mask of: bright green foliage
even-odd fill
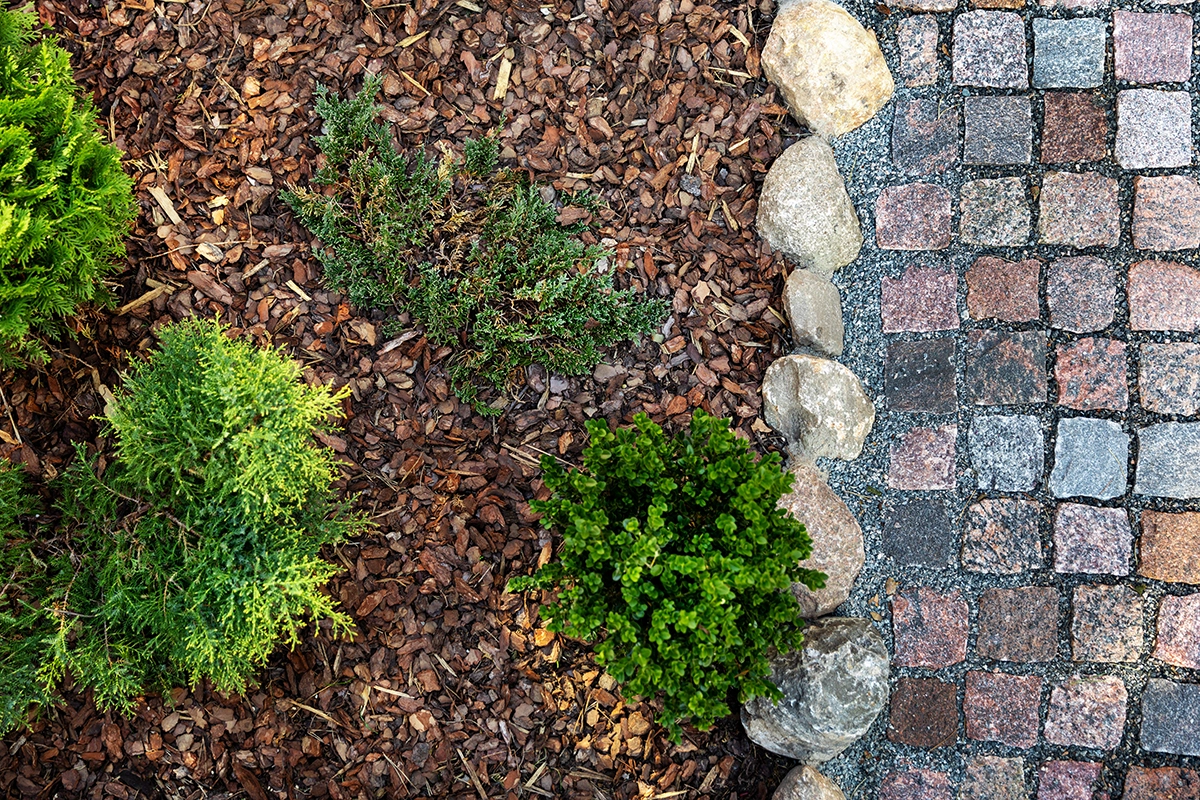
[[[547,608],[551,629],[587,640],[598,640],[597,660],[632,695],[664,698],[661,722],[676,743],[681,737],[680,720],[691,717],[702,730],[729,713],[727,693],[736,688],[743,701],[757,695],[781,696],[769,679],[768,649],[791,650],[802,642],[802,620],[789,586],[796,581],[815,589],[824,585],[825,575],[799,566],[811,551],[811,542],[802,524],[777,507],[777,500],[791,487],[792,475],[781,470],[777,454],[755,460],[744,441],[729,431],[729,422],[696,411],[687,430],[670,439],[644,413],[635,416],[635,428],[611,431],[603,421],[588,421],[590,443],[583,453],[584,471],[563,471],[550,457],[542,457],[545,485],[554,492],[550,500],[531,504],[544,515],[544,524],[563,532],[562,560],[549,563],[531,577],[512,580],[512,590],[561,588],[558,601]]]
[[[66,51],[50,40],[36,40],[36,15],[0,9],[0,366],[11,366],[27,359],[44,360],[47,354],[32,335],[50,330],[81,303],[107,298],[101,279],[124,253],[123,243],[135,210],[131,182],[121,169],[119,150],[103,142],[91,100],[80,97]]]
[[[217,324],[192,320],[161,331],[162,348],[132,371],[107,420],[116,438],[116,460],[101,472],[82,448],[61,482],[61,554],[25,570],[42,573],[22,592],[25,618],[0,638],[0,664],[35,672],[36,680],[24,703],[40,703],[66,673],[93,691],[101,709],[131,710],[137,694],[209,678],[221,690],[239,691],[281,641],[295,645],[307,621],[330,617],[343,630],[350,622],[319,589],[337,569],[319,557],[320,548],[362,528],[363,522],[331,504],[330,483],[336,473],[330,453],[312,443],[313,430],[324,428],[343,396],[299,383],[299,368],[276,352],[229,339]]]
[[[328,283],[358,305],[405,310],[422,323],[433,343],[452,346],[455,352],[447,369],[456,392],[482,413],[500,413],[504,398],[487,403],[479,395],[491,387],[502,392],[524,366],[539,362],[555,373],[581,374],[596,366],[605,348],[652,330],[666,315],[665,303],[640,299],[633,290],[613,291],[611,278],[595,268],[604,251],[586,246],[577,237],[584,227],[558,225],[555,210],[513,170],[497,170],[498,146],[494,138],[466,142],[463,163],[446,159],[436,166],[419,153],[411,159],[395,151],[387,126],[375,122],[378,109],[371,103],[380,83],[369,77],[362,93],[344,102],[321,90],[316,109],[326,122],[327,134],[317,140],[327,160],[315,183],[332,187],[324,193],[302,188],[284,195],[302,221],[324,245],[319,251]]]

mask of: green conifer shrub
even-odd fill
[[[124,254],[123,243],[135,211],[131,181],[122,170],[119,150],[103,141],[91,100],[80,95],[69,60],[69,53],[51,40],[36,38],[37,17],[29,12],[0,10],[0,366],[12,366],[26,360],[45,361],[47,352],[33,336],[57,330],[61,319],[85,302],[108,299],[102,281]]]
[[[419,153],[410,158],[395,150],[388,126],[375,122],[379,109],[372,103],[380,81],[371,75],[360,95],[343,101],[320,89],[316,108],[326,125],[326,134],[317,140],[326,161],[315,177],[316,189],[296,189],[283,195],[301,221],[324,245],[318,250],[327,283],[359,306],[407,311],[424,326],[431,342],[455,348],[448,370],[455,392],[482,413],[500,414],[504,390],[525,366],[539,362],[552,372],[575,375],[589,371],[601,360],[603,349],[653,330],[666,315],[666,303],[642,299],[632,290],[614,291],[610,277],[595,268],[604,251],[579,241],[584,225],[559,226],[555,209],[515,171],[498,168],[498,144],[494,138],[466,142],[462,163],[447,158],[436,164]],[[489,403],[481,396],[494,388],[502,395]]]
[[[758,695],[782,696],[769,679],[768,651],[795,649],[803,639],[799,608],[788,587],[795,582],[820,589],[826,577],[799,564],[811,554],[811,542],[803,525],[776,504],[790,487],[793,475],[781,469],[777,453],[755,460],[746,443],[729,431],[729,421],[695,411],[688,429],[670,438],[644,414],[636,415],[634,428],[611,431],[603,420],[588,421],[589,444],[583,452],[583,470],[562,470],[550,456],[542,459],[543,478],[552,498],[531,504],[544,515],[543,524],[563,533],[560,560],[549,562],[531,577],[513,579],[511,590],[560,588],[557,600],[546,608],[550,630],[597,643],[596,659],[631,695],[664,698],[660,721],[674,741],[680,741],[680,721],[690,717],[701,730],[729,713],[728,692],[736,688],[742,701]]]
[[[336,629],[348,629],[349,621],[319,589],[337,569],[318,555],[321,547],[362,529],[363,522],[332,502],[330,485],[336,473],[330,451],[315,444],[311,436],[337,414],[343,394],[302,384],[299,367],[276,352],[229,339],[217,324],[192,319],[160,331],[161,349],[133,368],[107,419],[107,430],[115,437],[114,458],[104,467],[78,446],[78,456],[61,479],[57,552],[38,562],[28,550],[13,601],[24,609],[0,636],[0,666],[37,678],[22,697],[23,707],[44,702],[59,680],[69,673],[77,685],[93,689],[98,707],[129,712],[138,694],[210,678],[218,689],[239,692],[280,642],[296,645],[301,627],[311,620],[331,619]]]

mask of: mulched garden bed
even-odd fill
[[[153,327],[192,314],[213,316],[300,359],[310,381],[353,388],[343,430],[324,439],[342,458],[345,495],[378,523],[375,532],[330,554],[346,568],[329,588],[358,624],[354,640],[336,639],[320,628],[295,652],[278,654],[244,698],[200,688],[147,699],[133,719],[98,714],[88,697],[69,693],[67,704],[0,742],[0,790],[10,797],[157,797],[767,798],[790,765],[749,744],[735,716],[705,734],[689,729],[682,747],[667,743],[647,703],[625,703],[583,645],[545,632],[534,599],[504,593],[506,583],[550,556],[552,546],[527,504],[542,491],[536,460],[545,452],[577,465],[589,417],[627,425],[639,410],[675,429],[698,407],[728,417],[763,452],[779,446],[759,416],[761,373],[788,346],[780,296],[785,266],[750,231],[763,172],[798,130],[760,74],[758,56],[772,9],[732,3],[699,6],[692,0],[597,0],[521,5],[481,1],[386,3],[109,2],[41,0],[37,10],[75,53],[79,82],[93,93],[111,137],[127,152],[141,207],[125,270],[112,283],[117,309],[84,316],[78,341],[63,340],[47,368],[0,374],[0,450],[48,481],[62,471],[77,440],[103,445],[95,419],[129,358],[153,344]],[[277,195],[288,184],[306,184],[315,168],[313,93],[318,81],[343,94],[358,89],[365,70],[382,74],[387,111],[403,147],[460,152],[464,137],[481,136],[501,122],[502,158],[558,191],[593,190],[607,203],[595,221],[594,238],[613,248],[617,282],[672,300],[674,313],[662,340],[616,351],[591,377],[564,379],[532,368],[501,419],[479,417],[451,394],[443,366],[450,349],[431,347],[417,326],[385,342],[380,315],[366,316],[323,288],[310,240]]]

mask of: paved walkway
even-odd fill
[[[864,521],[869,563],[848,609],[873,616],[890,636],[894,672],[891,704],[868,738],[826,767],[852,798],[1009,800],[1200,799],[1200,283],[1200,193],[1194,149],[1196,61],[1191,4],[1116,10],[1073,0],[1069,8],[1024,7],[1024,0],[987,0],[970,9],[917,0],[911,10],[848,2],[848,9],[876,31],[897,81],[897,97],[874,122],[834,145],[869,241],[860,260],[837,275],[847,314],[848,365],[864,378],[882,413],[860,461],[830,466],[833,484]]]

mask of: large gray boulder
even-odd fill
[[[792,272],[785,284],[784,293],[784,305],[791,326],[794,344],[799,347],[809,347],[825,355],[839,356],[844,350],[844,325],[840,298],[837,288],[825,277],[813,271],[800,269]]]
[[[894,82],[875,36],[839,5],[829,0],[797,0],[778,11],[761,54],[761,63],[766,77],[778,87],[793,116],[812,130],[826,137],[847,133],[868,121],[885,105],[894,92]]]
[[[772,796],[772,800],[845,800],[845,796],[838,785],[810,766],[805,765],[795,768],[787,774]]]
[[[776,250],[780,251],[799,266],[827,277],[856,258],[862,246],[863,238],[858,218],[828,143],[819,137],[813,135],[790,146],[773,163],[762,186],[756,223],[759,234]]]
[[[863,534],[860,526],[850,509],[832,490],[815,467],[801,461],[793,461],[790,470],[794,477],[793,490],[780,498],[778,505],[804,524],[813,543],[812,554],[801,564],[806,568],[821,571],[827,575],[825,588],[813,590],[799,583],[793,584],[791,590],[798,602],[803,617],[812,619],[832,613],[847,600],[854,583],[864,565],[865,553]]]
[[[767,424],[787,438],[793,447],[809,459],[824,457],[852,460],[858,456],[875,420],[875,409],[856,374],[838,362],[809,355],[800,354],[781,357],[769,366],[763,380],[764,417]]]
[[[885,706],[888,698],[889,656],[882,637],[869,620],[856,618],[829,618],[808,627],[802,649],[772,658],[771,679],[785,696],[777,703],[763,697],[757,697],[744,704],[741,711],[741,720],[750,740],[772,752],[811,765],[831,760],[864,735]]]

